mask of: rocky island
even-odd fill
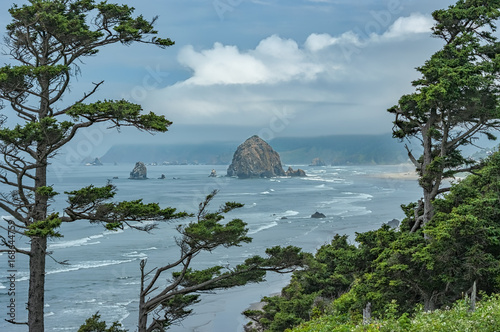
[[[135,165],[135,166],[131,173],[130,171],[130,175],[129,179],[139,180],[143,180],[147,179],[147,169],[144,163],[142,162],[137,162]]]
[[[233,156],[232,162],[227,171],[227,176],[232,176],[240,178],[256,178],[265,177],[288,176],[305,176],[305,172],[301,170],[293,171],[290,167],[287,172],[284,171],[281,162],[279,154],[266,142],[256,135],[254,135],[239,146]]]
[[[265,177],[286,176],[282,166],[279,154],[271,148],[269,144],[256,135],[254,135],[248,139],[238,147],[233,157],[232,162],[227,171],[227,176],[236,176],[239,178],[252,178]]]

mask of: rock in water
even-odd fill
[[[227,171],[227,176],[236,176],[240,178],[272,177],[279,176],[285,176],[285,173],[282,167],[281,161],[278,153],[272,149],[270,145],[256,135],[254,135],[248,139],[238,147],[233,157],[232,162]]]
[[[311,214],[311,218],[326,218],[326,214],[325,216],[324,214],[319,212],[315,212],[312,216]]]
[[[130,178],[128,179],[136,179],[143,180],[147,179],[147,169],[144,163],[142,162],[137,162],[134,168],[130,174]]]
[[[297,177],[305,177],[306,175],[305,171],[299,168],[297,170],[293,170],[290,166],[286,172],[286,176]]]

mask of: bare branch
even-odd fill
[[[79,100],[75,103],[73,105],[80,103],[81,103],[96,92],[100,85],[101,85],[105,82],[103,81],[102,81],[98,83],[92,83],[94,84],[94,88],[89,92],[88,93],[84,93],[84,96]],[[65,114],[72,106],[69,106],[61,111],[54,113],[53,117],[54,116],[57,116]]]

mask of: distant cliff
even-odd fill
[[[320,158],[327,165],[370,164],[394,164],[405,162],[407,158],[404,147],[388,133],[383,135],[337,135],[318,137],[285,137],[272,139],[269,143],[279,155],[283,164],[292,165],[309,165],[313,159]],[[171,164],[180,164],[185,163],[196,164],[229,165],[239,142],[213,142],[196,144],[156,145],[115,145],[104,155],[100,159],[103,163],[126,162],[134,162],[139,159],[147,163],[155,162],[160,163],[167,162]]]
[[[227,176],[236,176],[240,178],[269,177],[286,176],[282,166],[279,154],[266,142],[256,135],[254,135],[248,139],[238,147],[233,157],[232,162],[228,168],[227,172]]]
[[[371,164],[397,164],[407,161],[408,158],[403,145],[401,144],[389,134],[379,135],[338,135],[315,137],[284,137],[276,138],[270,141],[275,150],[279,152],[282,162],[286,164],[311,164],[311,161],[317,158],[322,160],[327,165]]]
[[[234,150],[238,146],[238,142],[209,142],[211,143],[164,145],[144,145],[140,144],[116,145],[112,147],[100,158],[103,163],[116,163],[134,162],[141,159],[147,163],[157,162],[156,163],[182,164],[186,163],[193,164],[228,165],[231,161]]]

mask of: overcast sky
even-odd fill
[[[68,103],[79,98],[82,93],[92,88],[92,82],[106,80],[95,98],[126,99],[142,104],[145,110],[163,114],[174,123],[169,133],[152,137],[126,130],[123,135],[108,134],[106,143],[134,141],[163,142],[202,142],[221,139],[241,141],[256,133],[267,139],[283,136],[310,136],[343,134],[390,133],[393,118],[385,111],[397,102],[400,96],[413,91],[411,81],[419,76],[415,69],[443,45],[439,39],[431,37],[432,11],[452,5],[454,1],[434,0],[147,0],[119,2],[136,8],[135,13],[148,17],[159,16],[156,26],[162,37],[171,37],[177,44],[164,50],[149,45],[112,46],[102,50],[96,57],[87,58],[81,66],[82,74],[72,85],[72,93],[64,99]],[[1,34],[5,34],[5,26],[10,20],[7,10],[13,2],[8,0],[0,3]],[[1,63],[10,63],[10,58],[1,56]]]

